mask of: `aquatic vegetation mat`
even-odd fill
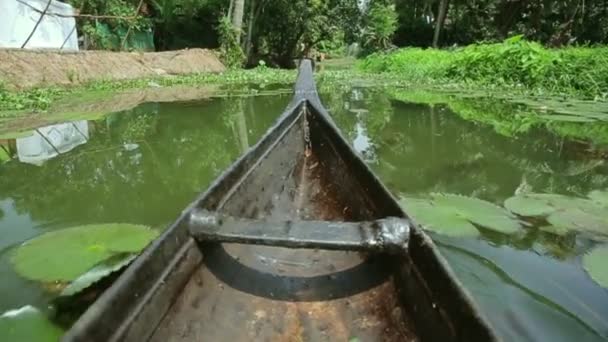
[[[608,245],[603,245],[605,246],[598,247],[594,249],[590,252],[584,255],[582,260],[583,266],[592,279],[597,283],[603,287],[608,288],[608,263],[606,262],[608,259]]]
[[[507,199],[504,203],[505,207],[510,211],[520,216],[537,217],[545,218],[550,225],[542,227],[544,231],[551,232],[561,235],[566,231],[576,231],[604,235],[608,235],[608,191],[600,190],[594,190],[588,194],[588,198],[573,197],[559,194],[541,193],[530,193],[520,194]]]
[[[159,233],[143,225],[121,224],[98,224],[73,227],[46,233],[26,242],[18,248],[12,258],[12,262],[18,274],[28,279],[44,282],[69,282],[76,279],[103,261],[118,254],[127,253],[138,253],[152,241]]]
[[[411,215],[414,219],[426,229],[445,235],[456,236],[475,236],[479,234],[478,226],[498,232],[508,234],[517,232],[521,227],[516,217],[495,204],[475,198],[452,194],[442,194],[432,193],[429,199],[403,197],[400,202],[406,212]]]

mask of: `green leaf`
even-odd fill
[[[581,116],[568,115],[562,114],[554,114],[550,115],[539,115],[539,119],[540,118],[552,121],[569,122],[593,122],[597,121],[593,118]]]
[[[568,234],[571,230],[571,229],[561,226],[545,225],[540,227],[539,226],[539,230],[549,233],[562,236]]]
[[[12,258],[12,262],[17,272],[22,276],[28,279],[46,282],[59,281],[72,281],[102,261],[116,254],[125,253],[138,253],[152,241],[160,233],[145,226],[128,224],[97,224],[74,227],[46,233],[26,242],[18,248]]]
[[[404,209],[416,222],[420,224],[426,229],[442,234],[452,236],[475,236],[479,235],[478,229],[466,219],[455,214],[451,208],[436,206],[433,201],[413,198],[403,198],[400,202]]]
[[[474,224],[496,231],[507,233],[513,233],[520,229],[520,226],[516,219],[503,209],[491,203],[479,199],[466,197],[458,195],[444,194],[432,194],[433,199],[429,200],[410,198],[403,198],[400,203],[409,214],[426,229],[434,231],[441,234],[455,236],[475,236],[480,233]]]
[[[547,221],[554,227],[550,228],[545,226],[544,231],[551,231],[557,234],[564,234],[564,230],[573,230],[608,235],[608,206],[606,206],[607,194],[602,191],[592,191],[589,195],[590,199],[572,197],[556,194],[548,194],[532,193],[514,196],[505,201],[505,207],[512,212],[524,216],[533,216],[546,217]]]
[[[569,209],[558,211],[553,213],[546,218],[548,222],[559,229],[567,229],[601,234],[605,235],[608,234],[608,218],[604,216],[595,215],[577,208],[569,208]]]
[[[588,194],[588,198],[589,198],[596,203],[603,206],[608,207],[608,191],[604,190],[593,190]]]
[[[520,229],[520,225],[516,219],[509,213],[502,208],[492,203],[475,198],[467,197],[459,195],[445,194],[434,194],[432,195],[438,205],[454,208],[458,215],[480,226],[503,233],[512,233],[516,232]]]
[[[103,261],[73,281],[61,292],[61,296],[71,296],[78,293],[112,273],[121,269],[126,266],[136,258],[137,254],[119,254]]]
[[[538,198],[533,196],[533,194],[529,195],[524,194],[511,197],[504,202],[504,205],[506,209],[518,215],[525,216],[545,216],[555,211],[555,207],[549,204],[546,200]]]
[[[11,310],[6,312],[0,316],[0,341],[19,341],[54,342],[59,341],[63,334],[63,330],[49,321],[47,317],[37,309],[29,305],[15,310]]]
[[[583,266],[593,280],[601,286],[608,289],[608,263],[605,261],[608,260],[608,246],[606,245],[593,249],[591,252],[584,255],[582,260]]]

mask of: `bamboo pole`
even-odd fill
[[[48,0],[47,4],[45,8],[42,12],[40,16],[33,29],[21,47],[23,49],[27,44],[31,38],[34,34],[49,8],[52,1],[53,0]]]
[[[132,25],[129,25],[129,27],[121,44],[120,50],[123,50],[126,42],[130,33],[131,33],[132,27]],[[140,11],[143,4],[143,0],[140,0],[140,1],[136,10],[135,14],[135,18],[136,18]]]
[[[51,16],[55,16],[63,18],[76,18],[99,19],[115,19],[128,20],[132,20],[137,18],[137,16],[125,16],[103,15],[81,14],[74,14],[70,15],[53,12],[46,12],[46,15]],[[32,9],[36,12],[41,13],[44,12],[31,5],[21,0],[16,0],[16,1],[25,5]]]

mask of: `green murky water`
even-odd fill
[[[14,156],[0,166],[0,313],[30,304],[45,310],[50,296],[38,284],[19,279],[8,262],[12,249],[27,239],[47,231],[86,223],[121,222],[144,224],[161,229],[171,222],[191,200],[265,132],[290,100],[290,95],[214,98],[197,101],[142,105],[133,110],[109,115],[105,118],[44,128],[65,145],[65,151],[26,149],[13,140],[0,140],[4,148],[1,153]],[[497,134],[491,126],[468,122],[451,112],[448,106],[415,104],[391,99],[384,90],[362,89],[336,89],[322,94],[322,99],[351,143],[397,196],[441,192],[457,193],[500,203],[524,184],[536,191],[572,194],[583,194],[593,189],[608,187],[608,170],[602,159],[590,156],[580,145],[561,138],[544,129],[533,129],[513,137]],[[561,237],[528,228],[520,234],[509,236],[487,233],[476,239],[454,238],[432,235],[461,280],[470,290],[489,318],[507,341],[598,341],[608,338],[608,291],[595,284],[580,266],[580,257],[595,244],[576,235]],[[20,146],[24,153],[15,155]]]

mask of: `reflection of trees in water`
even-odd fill
[[[420,193],[437,192],[453,192],[480,197],[499,202],[512,195],[514,190],[526,182],[536,191],[579,192],[584,193],[590,189],[605,186],[608,182],[604,165],[562,151],[564,140],[543,130],[533,129],[526,133],[520,133],[530,126],[524,117],[509,121],[504,118],[508,115],[513,116],[512,108],[497,101],[463,100],[450,103],[458,107],[460,116],[480,119],[482,124],[463,120],[453,113],[444,105],[423,105],[390,100],[390,93],[362,88],[343,92],[323,93],[323,99],[337,123],[351,142],[356,137],[358,123],[364,125],[371,140],[378,162],[372,165],[387,185],[396,192]],[[356,112],[364,109],[368,112],[361,114],[358,122]],[[353,96],[358,91],[361,96]]]
[[[177,216],[185,206],[234,160],[241,154],[241,145],[234,137],[230,126],[225,124],[222,114],[225,105],[235,99],[224,99],[185,104],[143,105],[131,111],[116,114],[106,119],[90,123],[95,128],[88,143],[66,154],[58,156],[39,167],[21,164],[14,160],[3,165],[0,180],[0,198],[12,198],[19,213],[29,213],[34,220],[46,222],[83,222],[112,221],[133,222],[154,225],[169,221]],[[277,105],[280,109],[286,100],[269,98],[258,99],[252,108],[269,110],[272,114],[258,112],[257,126],[250,127],[253,135],[259,136],[271,124]]]

